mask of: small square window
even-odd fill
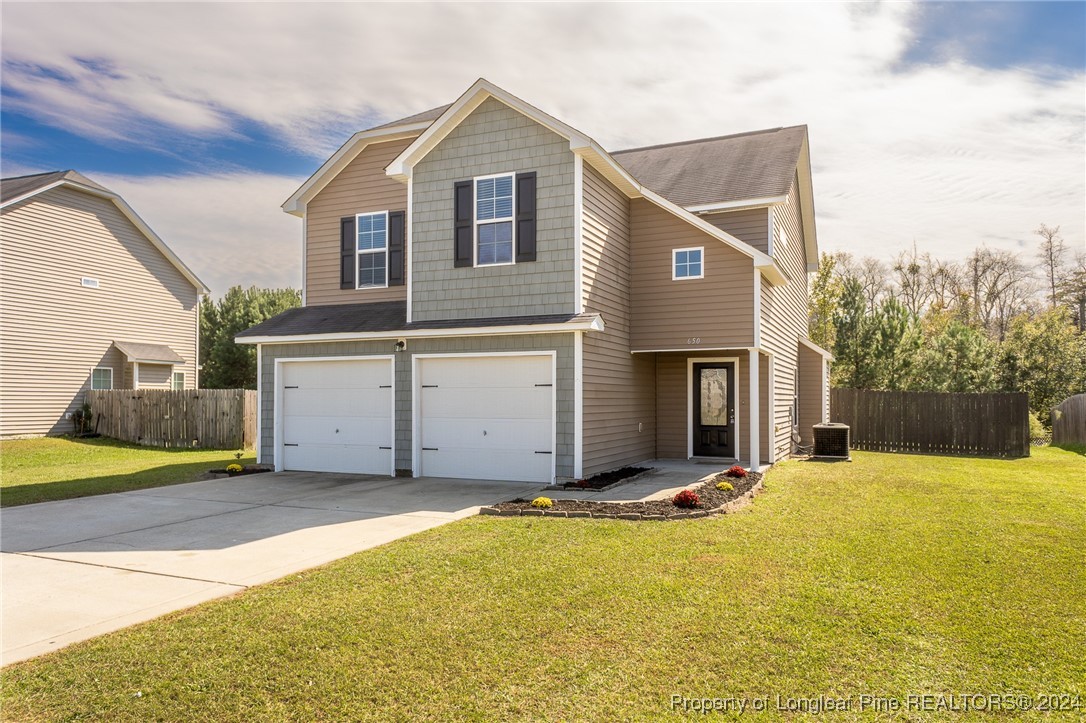
[[[696,248],[678,249],[673,250],[673,280],[686,279],[698,279],[703,278],[703,247]]]
[[[91,390],[111,390],[113,387],[113,372],[112,368],[95,368],[92,373]]]
[[[185,372],[174,372],[172,375],[172,390],[185,390]]]

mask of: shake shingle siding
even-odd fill
[[[654,387],[655,361],[652,355],[630,354],[630,283],[631,261],[629,221],[630,202],[625,196],[587,164],[584,169],[582,238],[583,294],[585,311],[602,314],[606,327],[605,332],[585,333],[583,348],[583,419],[584,427],[583,460],[585,476],[652,458],[655,454],[655,402]]]
[[[410,247],[410,265],[413,321],[567,313],[574,312],[574,159],[568,141],[493,98],[486,100],[414,167],[412,181],[414,198]],[[483,175],[536,171],[537,175],[537,261],[511,265],[455,268],[453,258],[453,183]]]
[[[557,443],[556,473],[558,477],[571,477],[573,473],[574,418],[573,401],[573,334],[542,334],[491,337],[463,337],[412,339],[406,352],[395,352],[395,340],[379,341],[301,343],[295,344],[265,344],[261,346],[261,463],[272,464],[274,460],[275,380],[275,359],[318,357],[344,357],[395,354],[396,469],[409,470],[412,466],[412,355],[417,354],[436,354],[540,351],[556,351]]]

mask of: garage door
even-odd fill
[[[419,408],[419,446],[420,474],[439,477],[550,482],[553,477],[554,428],[553,413],[553,356],[535,356],[446,357],[418,359],[416,390]]]
[[[393,404],[392,361],[388,359],[367,360],[282,362],[280,370],[279,404],[281,425],[281,459],[283,469],[291,470],[394,475],[392,412]]]

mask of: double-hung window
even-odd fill
[[[356,288],[384,287],[388,285],[387,272],[388,232],[388,212],[357,214],[356,219],[356,265],[357,271]]]
[[[699,279],[704,277],[703,258],[703,247],[693,248],[673,249],[673,280],[690,279]]]
[[[171,382],[172,389],[176,391],[180,391],[185,389],[185,372],[173,372]]]
[[[475,190],[476,266],[506,264],[513,264],[514,189],[514,174],[504,174],[475,178]]]

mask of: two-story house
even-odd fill
[[[759,466],[787,456],[826,414],[828,354],[806,339],[807,273],[816,267],[817,253],[807,133],[803,126],[615,152],[606,151],[590,137],[483,79],[452,104],[355,134],[285,203],[284,210],[303,219],[304,305],[241,333],[238,342],[258,345],[261,462],[283,469],[554,482],[657,458],[701,458]]]
[[[86,390],[131,389],[195,389],[198,385],[199,301],[208,289],[120,195],[75,171],[67,170],[2,179],[0,187],[0,436],[33,436],[74,432],[71,416],[83,403]]]

